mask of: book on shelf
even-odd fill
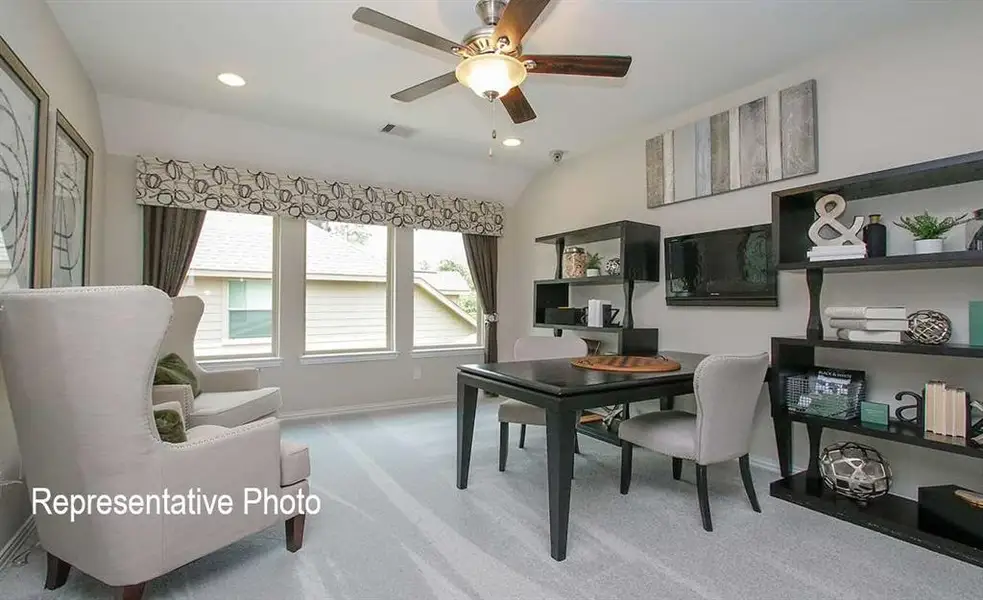
[[[837,337],[842,340],[858,342],[870,342],[901,343],[901,331],[871,331],[844,329],[838,329],[836,333]]]
[[[843,329],[865,331],[891,331],[904,332],[908,330],[908,321],[905,319],[852,319],[832,318],[829,322],[830,327],[836,329]]]
[[[866,245],[839,245],[835,246],[812,246],[807,252],[807,254],[823,255],[854,254],[861,253],[866,254],[867,250]]]
[[[825,308],[824,313],[826,317],[840,319],[907,319],[907,312],[905,307],[873,307],[851,306],[833,306]]]
[[[924,433],[930,433],[948,437],[965,438],[969,432],[971,403],[965,388],[951,387],[941,381],[930,381],[925,384],[924,395]]]

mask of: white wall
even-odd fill
[[[411,230],[397,229],[394,237],[397,275],[395,300],[396,346],[398,357],[384,361],[332,364],[301,364],[305,334],[302,320],[286,318],[280,324],[280,354],[283,358],[282,365],[262,369],[262,384],[281,386],[285,414],[332,410],[346,410],[375,405],[402,403],[447,396],[454,393],[456,368],[460,364],[480,361],[481,353],[477,351],[438,356],[414,356],[412,351],[413,289],[413,244]],[[134,200],[135,162],[133,157],[109,155],[106,165],[108,211],[105,224],[106,281],[113,284],[139,284],[142,280],[142,229],[141,210]],[[306,298],[303,284],[305,273],[304,223],[300,220],[282,219],[281,230],[280,279],[281,283],[280,315],[303,314]]]
[[[103,185],[103,168],[105,153],[101,120],[94,89],[47,6],[39,0],[4,0],[0,5],[0,34],[49,94],[52,126],[54,110],[60,110],[75,127],[92,148],[95,154],[93,191],[94,197],[91,237],[92,260],[91,275],[94,284],[102,281],[103,269],[100,239],[104,220]],[[0,473],[8,477],[20,476],[20,463],[14,431],[5,389],[0,385]],[[4,488],[0,495],[0,548],[28,516],[26,495],[22,488]],[[51,128],[48,147],[53,149],[53,128]]]
[[[536,236],[623,219],[659,224],[664,237],[771,221],[770,191],[983,149],[983,80],[979,75],[979,57],[983,55],[983,3],[952,4],[952,18],[838,49],[827,57],[666,119],[648,124],[585,156],[576,157],[537,177],[511,211],[500,271],[500,353],[506,357],[516,337],[529,334],[532,317],[532,280],[553,276],[553,250],[531,242]],[[645,139],[660,133],[811,78],[817,79],[820,159],[817,175],[650,210],[646,208]],[[636,326],[660,328],[660,345],[665,349],[705,352],[752,352],[769,350],[771,336],[804,334],[808,305],[804,274],[780,275],[780,309],[667,308],[662,284],[643,284],[634,302]],[[956,341],[967,341],[967,300],[983,298],[983,269],[827,275],[824,303],[905,304],[911,308],[937,308],[948,314],[956,326]],[[816,357],[829,365],[869,369],[874,399],[892,398],[898,389],[917,389],[927,378],[942,377],[965,385],[978,395],[983,393],[978,362],[844,352],[825,352]],[[868,439],[894,462],[898,492],[910,496],[918,485],[953,482],[983,488],[978,463],[958,457]],[[975,184],[864,204],[865,213],[884,209],[886,220],[901,206],[907,211],[927,209],[948,212],[983,207],[983,185]],[[763,399],[752,452],[758,459],[775,461],[774,437]],[[796,463],[807,462],[804,429],[796,429]],[[602,288],[584,291],[586,297],[620,297],[618,289]],[[908,241],[904,233],[891,229],[891,248],[903,248]],[[836,439],[830,431],[823,441]]]

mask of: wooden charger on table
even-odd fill
[[[669,372],[679,370],[682,366],[678,362],[662,356],[647,357],[643,356],[618,356],[603,355],[599,356],[589,356],[572,359],[571,364],[576,367],[593,370],[626,373],[642,373]]]

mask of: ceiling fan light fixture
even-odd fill
[[[461,62],[455,70],[455,74],[459,82],[470,88],[479,96],[492,100],[505,95],[508,91],[522,83],[525,79],[527,74],[525,66],[518,59],[504,54],[490,53],[470,57]]]

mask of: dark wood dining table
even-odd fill
[[[695,369],[705,355],[679,352],[664,352],[660,355],[678,361],[682,367],[677,371],[658,373],[618,373],[589,370],[573,366],[568,359],[523,361],[459,366],[458,376],[457,421],[457,488],[463,490],[467,488],[468,482],[478,390],[484,390],[546,409],[548,484],[551,557],[559,562],[566,559],[577,414],[587,409],[665,398],[692,393]]]

